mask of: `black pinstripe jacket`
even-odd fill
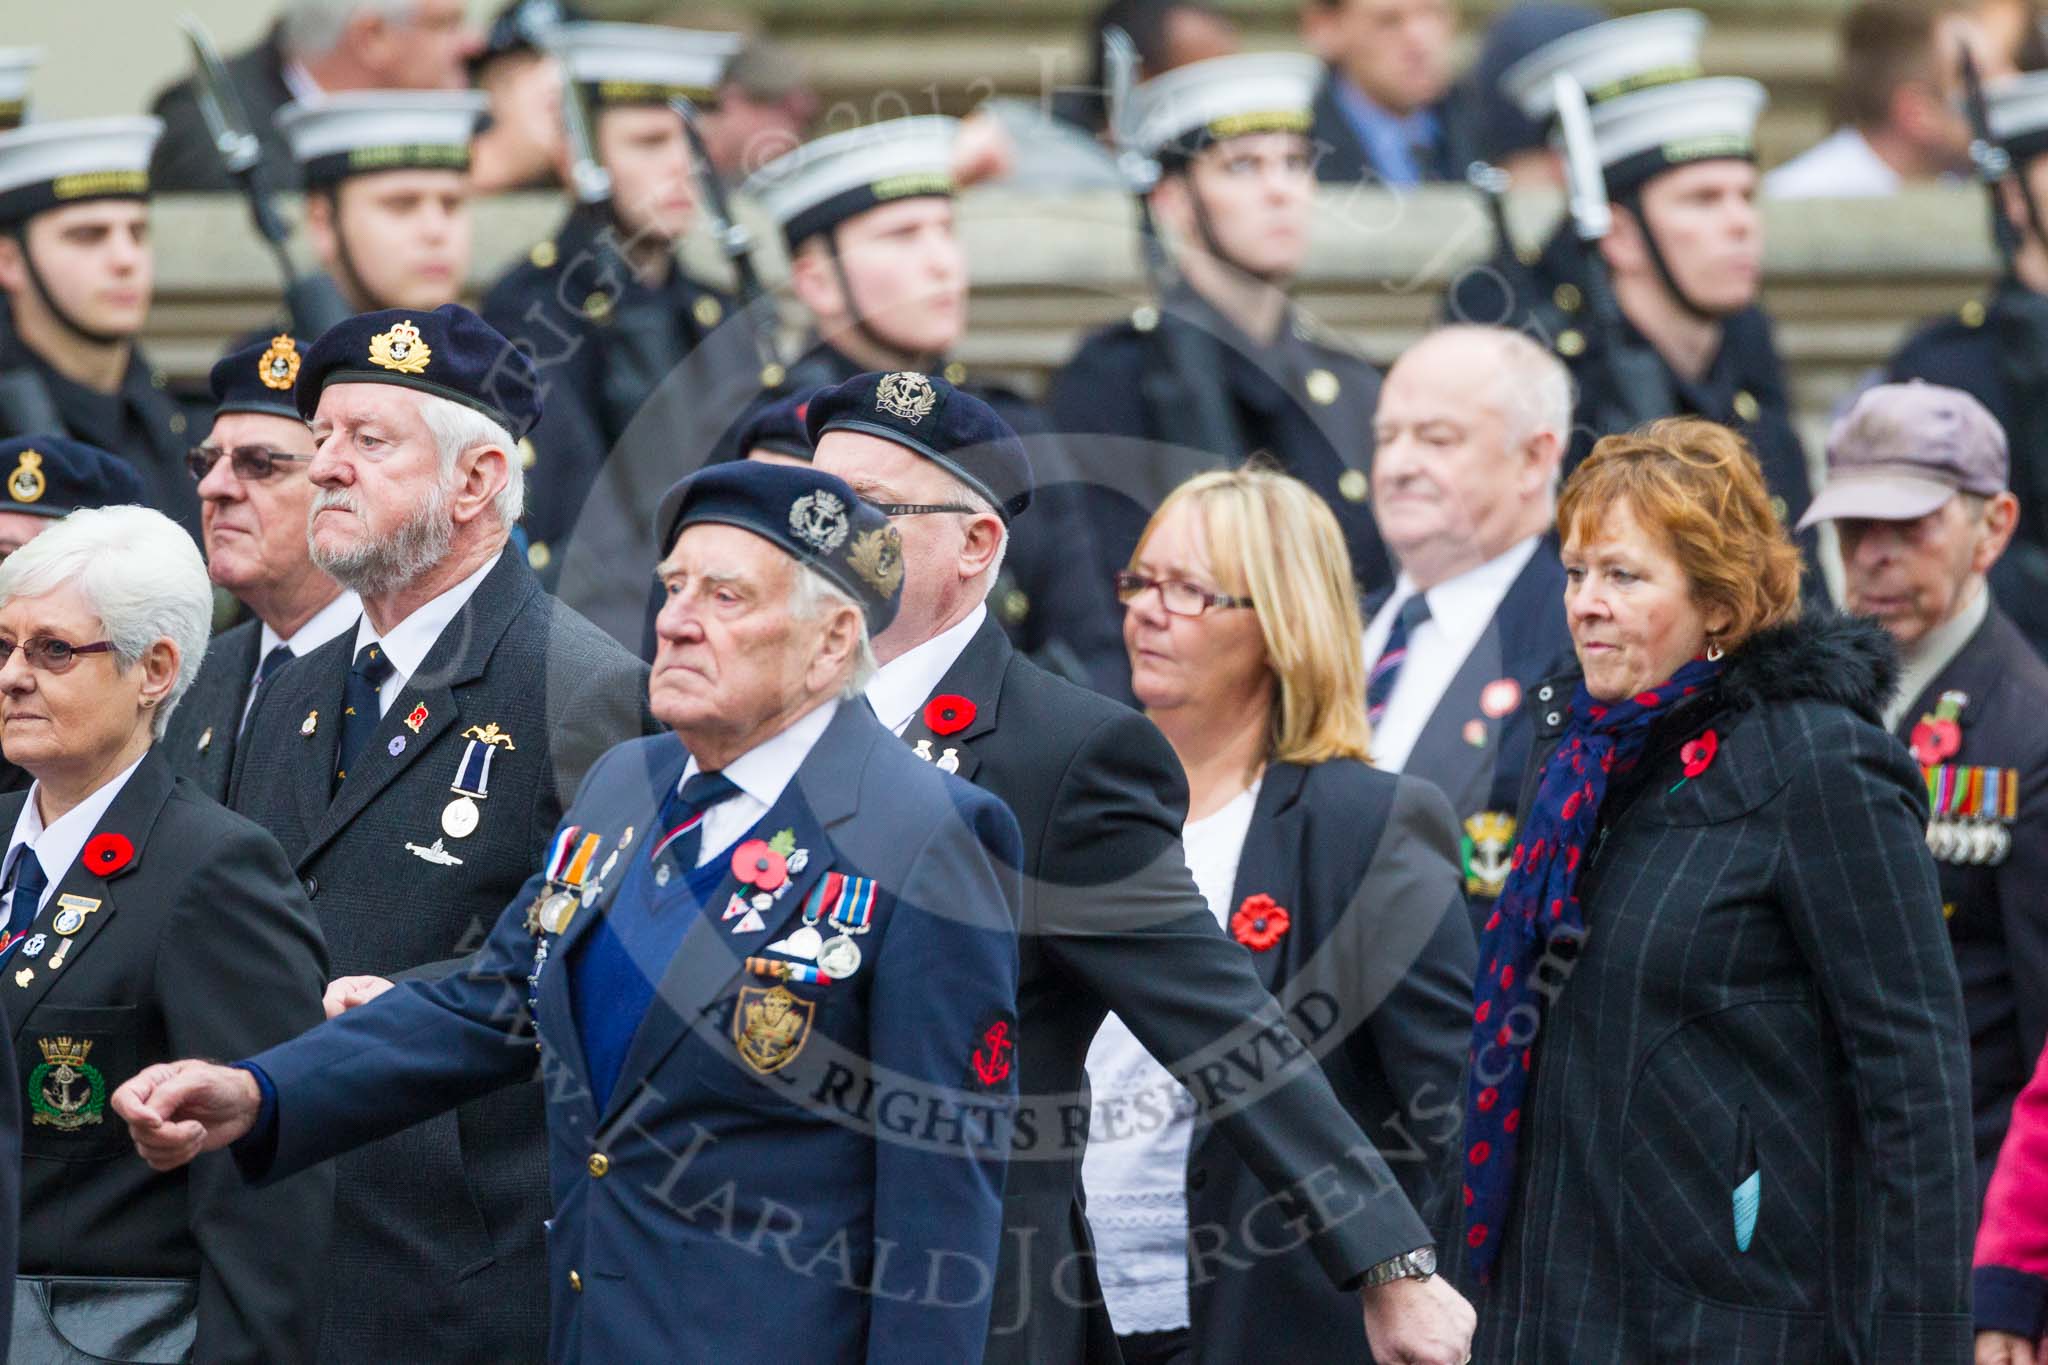
[[[1493,1284],[1479,1293],[1479,1361],[1603,1365],[1968,1361],[1971,1347],[1968,1279],[1975,1210],[1967,1054],[1959,990],[1923,829],[1927,802],[1916,766],[1876,719],[1896,675],[1888,640],[1873,625],[1822,615],[1755,638],[1732,656],[1719,684],[1661,721],[1637,770],[1612,784],[1579,886],[1589,936],[1548,1005],[1535,1048],[1510,1228]],[[1681,784],[1680,746],[1711,727],[1720,745],[1708,769]],[[1753,1237],[1738,1249],[1735,1187],[1753,1170],[1759,1179]],[[1535,772],[1557,743],[1564,708],[1538,700]]]

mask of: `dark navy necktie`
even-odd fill
[[[1386,708],[1406,657],[1411,632],[1429,619],[1429,609],[1424,595],[1418,591],[1404,602],[1398,612],[1381,653],[1369,675],[1366,699],[1369,723],[1377,726]]]
[[[657,821],[659,837],[652,847],[652,859],[658,882],[664,884],[673,875],[687,876],[698,864],[702,849],[702,822],[710,809],[739,793],[740,789],[721,772],[699,772],[684,782],[665,799]]]
[[[24,844],[14,866],[11,881],[12,897],[5,940],[9,947],[25,935],[37,916],[42,896],[49,884],[47,876],[32,848]]]
[[[396,671],[380,644],[374,642],[364,646],[358,653],[345,682],[339,751],[337,760],[336,783],[343,782],[381,720],[380,687]]]
[[[249,715],[253,713],[253,702],[270,678],[286,663],[294,657],[288,645],[279,644],[267,653],[260,663],[250,690],[250,705],[244,709],[241,727],[245,728]]]

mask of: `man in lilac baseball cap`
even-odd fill
[[[1995,599],[1987,575],[2011,541],[2020,510],[2009,483],[2006,434],[1980,401],[1961,390],[1914,381],[1870,388],[1834,427],[1827,447],[1827,480],[1801,525],[1832,518],[1840,536],[1848,610],[1877,617],[1898,643],[1903,665],[1900,689],[1885,713],[1885,723],[1908,747],[1926,775],[1931,810],[1926,839],[1937,861],[1941,898],[1960,977],[1971,1043],[1974,1148],[1982,1177],[1988,1177],[2014,1102],[2048,1036],[2048,810],[2048,668]],[[1979,1282],[1979,1321],[1997,1289]]]

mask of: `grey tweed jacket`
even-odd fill
[[[338,791],[334,783],[344,681],[356,647],[353,630],[283,667],[265,686],[238,745],[229,804],[271,831],[292,861],[327,940],[335,973],[392,976],[471,953],[543,858],[545,843],[586,770],[608,747],[658,728],[647,712],[647,668],[587,621],[545,594],[519,554],[507,548],[401,691]],[[533,1083],[471,1103],[339,1159],[335,1231],[319,1359],[332,1365],[404,1360],[510,1365],[544,1359],[548,1316],[543,1223],[548,1214],[542,1095]],[[478,734],[495,735],[487,792],[474,832],[455,838],[441,824],[464,754]]]
[[[1976,1209],[1967,1046],[1958,983],[1923,829],[1928,805],[1917,767],[1876,719],[1896,676],[1888,639],[1874,626],[1826,615],[1757,637],[1732,655],[1719,683],[1661,721],[1638,768],[1610,786],[1579,886],[1588,936],[1536,1034],[1510,1225],[1493,1283],[1478,1293],[1478,1361],[1538,1365],[1902,1363],[1948,1365],[1970,1359],[1969,1272]],[[1532,774],[1556,746],[1573,678],[1536,688],[1538,739]],[[1719,747],[1706,771],[1682,781],[1680,747],[1711,728]],[[1753,1238],[1738,1244],[1735,1190],[1749,1172],[1759,1175]]]

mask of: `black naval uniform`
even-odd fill
[[[2016,536],[1989,574],[1996,598],[2038,652],[2048,656],[2048,405],[2048,299],[2008,276],[1995,284],[1985,299],[1968,301],[1955,314],[1928,322],[1915,331],[1887,364],[1886,382],[1921,380],[1962,390],[1977,398],[2000,424],[2008,441],[2012,489],[2021,502]]]
[[[1508,253],[1459,276],[1447,295],[1444,312],[1449,321],[1508,326],[1526,333],[1564,358],[1577,387],[1573,437],[1564,468],[1569,474],[1613,424],[1609,414],[1626,409],[1604,347],[1586,312],[1581,247],[1566,225],[1531,265]],[[1624,343],[1656,356],[1669,416],[1698,416],[1736,429],[1754,448],[1771,495],[1773,509],[1788,527],[1796,523],[1812,498],[1806,458],[1793,423],[1790,397],[1769,316],[1754,304],[1722,320],[1723,342],[1707,373],[1697,381],[1678,376],[1634,326],[1623,319]],[[1795,537],[1812,564],[1818,542],[1812,532]]]
[[[599,238],[613,227],[604,212],[580,208],[572,212],[555,238],[542,244],[491,288],[480,311],[485,320],[528,352],[541,375],[545,413],[530,436],[525,518],[529,563],[552,590],[558,580],[560,556],[609,457],[652,392],[727,318],[733,300],[674,267],[662,286],[648,287]],[[670,481],[690,470],[680,462],[666,472]]]
[[[197,539],[200,535],[198,495],[185,462],[188,451],[203,432],[205,418],[187,410],[166,391],[166,378],[150,365],[138,346],[133,351],[118,394],[105,395],[74,382],[58,373],[16,336],[0,334],[0,372],[19,368],[39,383],[63,423],[63,433],[126,459],[141,478],[149,505],[173,519]],[[0,437],[36,434],[8,430],[0,423]]]
[[[1362,591],[1391,586],[1392,568],[1368,504],[1372,422],[1381,380],[1378,371],[1290,308],[1273,343],[1256,343],[1192,289],[1176,290],[1163,311],[1149,306],[1088,338],[1050,384],[1047,412],[1089,486],[1089,511],[1096,558],[1089,572],[1116,624],[1122,619],[1110,586],[1114,573],[1124,568],[1149,515],[1173,488],[1204,469],[1265,458],[1319,492],[1338,517]],[[1089,435],[1131,438],[1131,442],[1164,443],[1173,428],[1159,407],[1172,399],[1161,384],[1167,356],[1163,328],[1194,328],[1202,351],[1214,358],[1219,374],[1179,376],[1183,384],[1222,385],[1236,429],[1238,449],[1192,452],[1174,446],[1090,443]],[[1102,690],[1128,696],[1128,668],[1119,637]]]
[[[1929,780],[1931,819],[1928,841],[1936,859],[1944,912],[1956,958],[1970,1040],[1973,1134],[1980,1186],[1989,1181],[2014,1103],[2048,1040],[2048,726],[2048,668],[1996,602],[1978,629],[1905,712],[1895,732],[1919,757]],[[1962,694],[1956,716],[1961,745],[1946,756],[1934,735],[1914,733],[1950,693]]]

